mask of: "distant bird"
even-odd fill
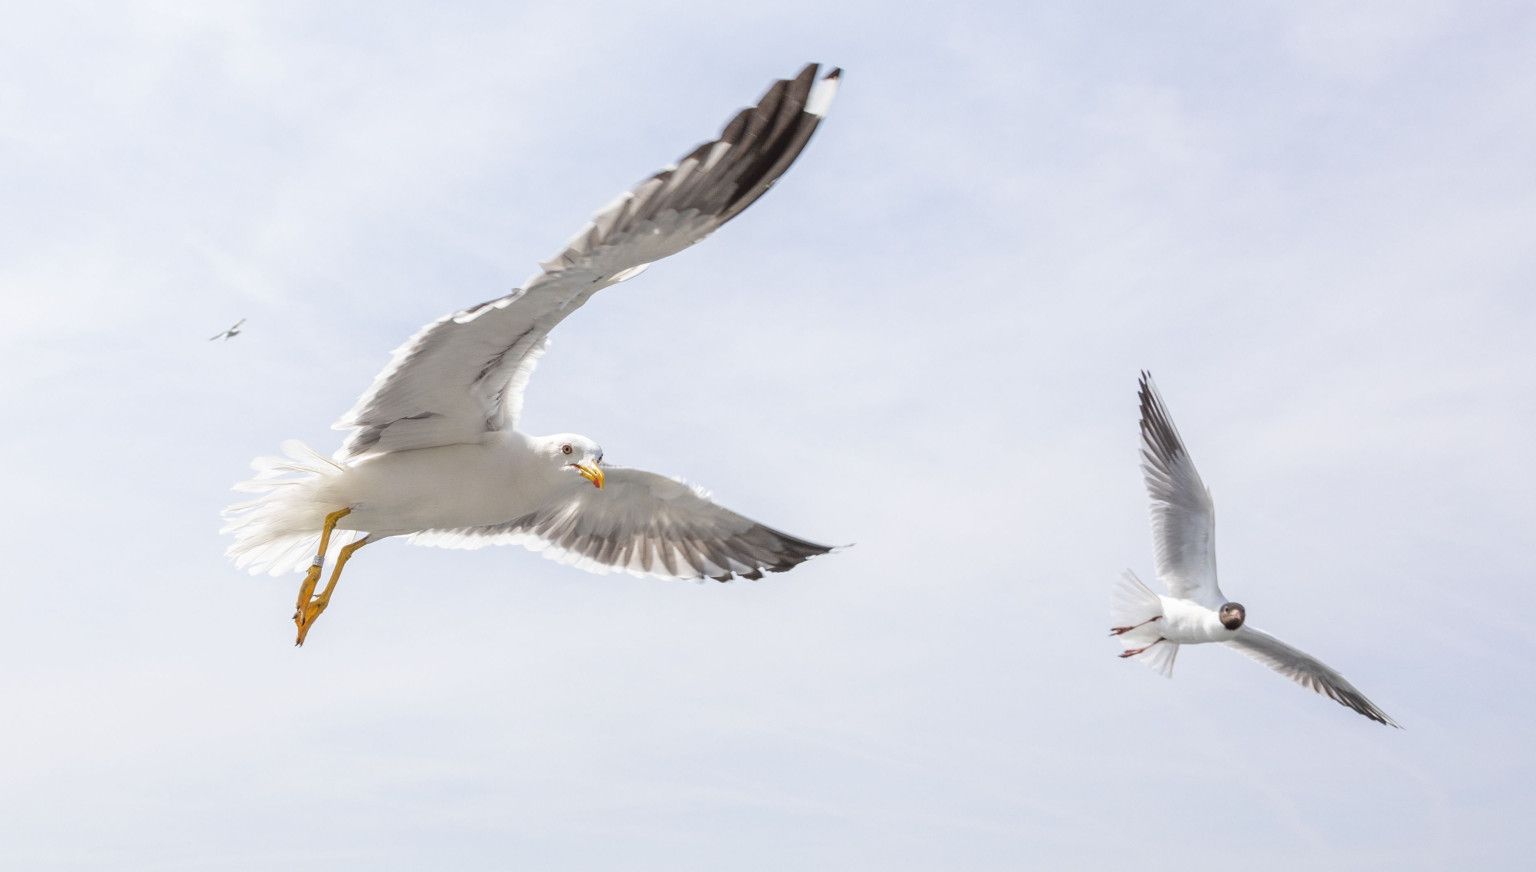
[[[1180,645],[1222,641],[1283,675],[1381,724],[1399,726],[1334,669],[1264,632],[1247,625],[1245,606],[1228,600],[1218,587],[1214,547],[1214,505],[1148,373],[1142,372],[1139,386],[1142,471],[1150,496],[1157,574],[1172,596],[1157,596],[1128,570],[1111,595],[1112,634],[1119,637],[1125,649],[1120,657],[1138,659],[1169,677]]]
[[[242,318],[229,328],[209,338],[209,341],[215,341],[221,339],[227,340],[240,334],[240,329],[247,319]]]
[[[772,86],[755,107],[740,111],[721,134],[612,202],[519,290],[436,320],[407,341],[337,428],[353,431],[332,461],[293,441],[284,445],[287,457],[256,460],[257,477],[236,487],[261,496],[225,509],[226,530],[236,537],[228,553],[240,567],[277,574],[309,565],[296,605],[297,645],[327,606],[343,567],[357,548],[386,537],[408,535],[413,543],[461,549],[513,542],[588,571],[719,581],[783,571],[832,549],[769,528],[715,504],[704,492],[666,476],[634,469],[602,466],[603,448],[576,433],[530,436],[517,429],[524,390],[551,330],[598,291],[640,274],[648,265],[703,240],[765,193],[796,159],[827,112],[841,76],[837,68],[818,80],[815,64]],[[332,534],[338,530],[363,533],[341,549],[324,590],[314,593]]]

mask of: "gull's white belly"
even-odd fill
[[[356,530],[382,535],[396,535],[428,529],[471,527],[498,524],[520,517],[540,505],[544,492],[543,481],[501,443],[444,446],[388,453],[354,462],[335,482],[332,499],[353,509],[338,525],[341,529]]]
[[[1161,635],[1167,640],[1181,644],[1192,644],[1228,641],[1236,635],[1236,631],[1226,629],[1221,623],[1217,612],[1189,600],[1161,596],[1164,618],[1159,629]]]

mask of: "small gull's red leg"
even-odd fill
[[[1159,615],[1132,626],[1111,628],[1110,635],[1115,636],[1124,634],[1149,623],[1161,620],[1163,616]]]
[[[1164,637],[1160,637],[1152,643],[1140,648],[1128,649],[1118,655],[1121,659],[1132,657],[1143,653],[1160,642],[1166,641]]]

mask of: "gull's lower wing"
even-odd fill
[[[836,68],[818,80],[814,63],[793,79],[777,81],[755,106],[738,112],[716,139],[700,145],[674,165],[656,173],[608,205],[524,286],[502,297],[444,317],[422,329],[395,352],[389,364],[336,428],[354,430],[343,448],[344,456],[477,441],[487,431],[515,427],[524,387],[553,327],[599,290],[636,275],[649,264],[693,245],[733,218],[770,188],[801,152],[828,109],[841,73]]]
[[[1226,643],[1305,687],[1324,695],[1374,721],[1394,727],[1400,726],[1365,696],[1339,673],[1307,654],[1258,629],[1244,626],[1237,633],[1236,637]]]
[[[1148,372],[1142,372],[1139,383],[1141,447],[1141,466],[1150,501],[1157,574],[1174,597],[1193,600],[1214,609],[1226,601],[1218,586],[1214,548],[1214,504]]]
[[[780,532],[719,506],[697,489],[675,479],[645,471],[616,467],[607,469],[605,487],[600,491],[575,478],[565,498],[526,516],[493,526],[424,531],[411,536],[412,543],[451,548],[476,548],[499,544],[519,544],[556,560],[597,573],[616,571],[661,578],[730,580],[735,577],[758,579],[765,572],[782,572],[833,549]]]

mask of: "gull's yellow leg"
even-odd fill
[[[309,628],[326,608],[333,591],[346,564],[354,552],[371,541],[371,536],[365,536],[340,549],[335,565],[326,586],[321,593],[301,606],[295,620],[298,625],[298,633],[295,644],[302,647]]]
[[[306,622],[305,613],[305,606],[312,598],[322,570],[330,539],[336,525],[340,520],[351,513],[351,508],[343,508],[329,514],[325,517],[317,553],[307,572],[297,597],[294,621],[299,625],[301,633]]]

